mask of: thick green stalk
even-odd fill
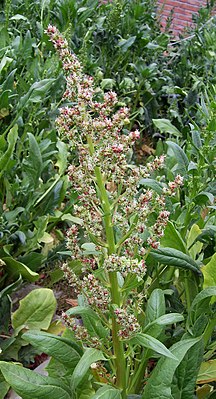
[[[129,394],[135,394],[139,393],[141,389],[143,384],[143,380],[145,372],[148,362],[148,360],[151,354],[151,351],[147,349],[144,351],[143,356],[139,366],[134,376],[133,376],[131,384],[129,388]]]
[[[103,217],[109,256],[110,255],[116,253],[116,248],[115,241],[114,232],[112,224],[112,215],[110,203],[104,183],[103,178],[100,167],[96,166],[94,170],[96,181],[96,183],[100,193],[100,200],[102,209],[104,213]],[[115,359],[116,371],[116,386],[122,390],[122,398],[126,399],[126,363],[124,353],[124,346],[118,335],[119,327],[113,313],[112,318],[112,334],[114,355]],[[111,297],[112,304],[119,306],[121,306],[121,294],[119,288],[117,276],[117,272],[110,272],[109,274]],[[94,151],[93,143],[91,137],[87,138],[90,155],[93,155]]]

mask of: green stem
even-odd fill
[[[112,214],[111,207],[100,168],[97,165],[94,169],[96,183],[100,193],[100,198],[101,206],[104,212],[103,216],[106,235],[107,245],[108,251],[108,255],[116,253],[116,249],[114,232],[112,222]],[[114,314],[112,314],[112,333],[114,356],[115,360],[116,372],[116,386],[122,390],[122,399],[126,399],[126,362],[124,354],[124,347],[123,343],[120,339],[118,334],[119,328]],[[121,306],[121,294],[119,288],[117,276],[117,272],[110,272],[109,275],[111,299],[113,305]],[[90,155],[94,155],[94,146],[92,140],[90,136],[88,136],[87,139]]]
[[[151,354],[151,351],[147,349],[143,355],[142,359],[138,368],[137,371],[133,377],[132,382],[130,386],[129,391],[130,394],[134,394],[139,393],[141,388],[142,388],[144,375],[148,362],[148,360]]]

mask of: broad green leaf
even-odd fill
[[[139,181],[139,185],[142,185],[146,187],[150,188],[159,194],[159,195],[162,194],[163,190],[163,188],[162,184],[157,181],[154,179],[146,178],[144,178]]]
[[[176,249],[184,253],[187,253],[187,249],[185,243],[182,238],[179,232],[177,231],[172,222],[168,221],[167,225],[164,232],[164,236],[162,237],[160,241],[160,245],[163,247],[168,247]]]
[[[145,319],[145,323],[146,325],[154,321],[160,317],[161,316],[165,314],[166,307],[165,306],[165,299],[163,291],[160,289],[155,289],[151,294],[151,295],[147,303],[147,306],[145,314],[146,318]]]
[[[200,148],[202,147],[202,143],[200,135],[200,132],[196,130],[192,130],[191,134],[192,136],[192,141],[195,147],[199,149]]]
[[[189,163],[187,156],[183,150],[179,145],[172,141],[167,141],[166,143],[168,146],[168,150],[170,150],[171,149],[174,154],[175,158],[175,159],[177,162],[178,167],[176,169],[175,167],[176,171],[177,172],[183,175],[187,174],[188,167]]]
[[[126,52],[134,43],[136,39],[136,36],[132,36],[127,39],[121,39],[118,44],[118,46],[123,50],[121,51]]]
[[[189,314],[188,319],[188,323],[192,322],[194,324],[196,320],[202,313],[205,314],[209,309],[209,304],[212,298],[212,297],[216,295],[216,286],[212,286],[205,289],[201,291],[201,292],[197,294],[191,305]]]
[[[7,382],[22,399],[60,399],[71,399],[70,391],[66,385],[60,380],[40,375],[32,371],[11,363],[5,362],[0,362],[0,369],[4,377]]]
[[[201,364],[197,378],[197,384],[202,384],[211,382],[216,381],[216,359],[214,359],[201,363]]]
[[[80,352],[80,348],[77,344],[73,343],[68,340],[64,338],[43,332],[34,331],[30,331],[23,334],[22,338],[32,345],[41,351],[56,359],[66,367],[73,370],[77,364],[81,357]]]
[[[113,387],[108,385],[102,387],[90,398],[93,399],[121,399],[121,392]]]
[[[154,119],[152,120],[155,126],[159,129],[161,133],[167,133],[172,135],[176,137],[181,137],[182,135],[180,131],[167,119]]]
[[[206,288],[212,286],[216,286],[216,253],[215,253],[207,264],[202,267],[202,272],[204,277],[203,288]]]
[[[12,325],[15,330],[15,333],[18,334],[18,332],[24,328],[31,329],[37,329],[39,330],[44,329],[48,329],[56,309],[56,300],[52,290],[45,288],[39,288],[41,289],[36,289],[29,293],[25,298],[20,301],[20,305],[18,309],[12,314]]]
[[[174,359],[175,357],[165,346],[165,345],[155,338],[147,334],[142,333],[138,333],[135,337],[131,338],[129,342],[133,344],[134,345],[140,345],[144,347],[152,350],[166,357],[168,357]]]
[[[195,260],[197,255],[201,252],[203,245],[201,242],[195,242],[197,238],[201,233],[202,232],[197,224],[193,224],[189,232],[187,240],[187,246],[191,257]]]
[[[173,266],[180,268],[184,268],[184,269],[193,271],[199,275],[201,275],[201,273],[198,265],[196,261],[186,254],[180,251],[173,248],[160,248],[156,250],[152,250],[150,255],[157,261],[162,264]]]
[[[18,127],[16,124],[9,132],[7,138],[8,146],[5,152],[4,153],[0,158],[0,177],[1,177],[5,169],[6,171],[7,167],[7,166],[13,153],[18,136]]]
[[[59,169],[59,175],[61,175],[66,171],[68,163],[67,162],[68,151],[67,146],[64,142],[60,141],[58,141],[56,145],[57,149],[58,147],[58,152],[56,165]]]
[[[198,342],[199,342],[200,338],[190,339],[180,341],[173,345],[170,349],[170,351],[174,357],[173,359],[169,358],[161,358],[158,362],[151,375],[144,390],[144,395],[143,393],[142,399],[173,399],[172,393],[171,391],[172,383],[175,371],[179,365],[190,348]]]
[[[27,174],[30,183],[33,187],[37,187],[39,178],[40,178],[42,170],[43,164],[40,148],[35,138],[32,133],[28,133],[29,143],[29,154],[27,158],[24,162],[24,169]]]
[[[182,361],[176,370],[172,384],[172,394],[174,399],[190,399],[194,397],[194,391],[196,384],[196,380],[200,365],[202,361],[203,355],[203,343],[201,339],[199,342],[198,342],[190,348],[184,357]]]
[[[73,391],[75,390],[82,381],[86,375],[92,363],[94,363],[101,360],[107,360],[104,356],[102,352],[96,349],[91,348],[87,348],[84,353],[76,367],[72,375],[71,382],[71,387]]]
[[[25,279],[32,282],[36,281],[39,277],[39,275],[40,274],[36,273],[30,269],[24,264],[16,260],[11,257],[5,257],[1,259],[4,261],[5,265],[4,267],[9,276],[15,278],[19,278],[20,274]]]
[[[43,80],[33,83],[26,94],[20,98],[19,103],[17,109],[19,111],[25,107],[30,103],[37,103],[39,102],[49,94],[49,91],[55,80],[56,79],[43,79]]]

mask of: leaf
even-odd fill
[[[59,169],[59,175],[63,175],[67,168],[67,161],[68,151],[67,146],[64,142],[60,141],[58,141],[56,145],[56,146],[58,150],[57,160],[56,165]]]
[[[165,299],[163,291],[160,289],[155,289],[151,294],[151,295],[147,303],[146,314],[145,312],[146,318],[145,323],[146,325],[154,321],[160,317],[161,316],[165,314],[166,307],[165,306]]]
[[[207,264],[202,267],[202,272],[204,277],[203,288],[206,288],[212,286],[216,286],[216,253],[215,253]]]
[[[167,225],[164,232],[164,236],[162,237],[160,241],[160,245],[163,247],[168,247],[176,249],[186,254],[187,253],[187,249],[185,243],[182,238],[179,232],[177,231],[172,222],[168,221]]]
[[[141,185],[143,185],[152,189],[160,195],[161,193],[162,195],[163,190],[163,186],[158,182],[156,180],[147,178],[144,178],[140,180],[138,184]]]
[[[195,130],[192,130],[191,134],[192,136],[192,141],[195,147],[199,149],[200,148],[202,147],[202,143],[200,135],[200,132]]]
[[[212,286],[204,289],[196,295],[196,296],[191,305],[187,323],[190,325],[191,323],[194,324],[196,320],[200,315],[204,314],[209,311],[209,304],[213,296],[216,296],[216,286]]]
[[[39,288],[41,289],[36,289],[29,293],[25,298],[20,301],[20,305],[18,309],[12,314],[12,325],[15,330],[15,333],[18,334],[20,330],[24,328],[33,329],[48,329],[56,309],[56,300],[52,290],[45,288]]]
[[[176,168],[176,172],[177,172],[183,175],[186,175],[187,173],[189,162],[189,161],[185,153],[181,147],[179,145],[172,141],[167,141],[166,144],[167,144],[169,149],[171,149],[174,154],[175,158],[175,159],[177,162],[178,168]]]
[[[102,387],[90,398],[93,399],[121,399],[121,392],[113,387],[108,385]]]
[[[173,248],[160,248],[156,250],[152,250],[150,255],[157,261],[162,264],[173,266],[180,268],[182,268],[193,271],[199,275],[201,275],[197,262],[195,261],[190,257],[184,253],[180,251]]]
[[[45,99],[49,93],[49,91],[55,80],[56,79],[44,79],[40,81],[33,83],[26,94],[20,98],[19,103],[17,109],[19,111],[25,107],[30,103],[37,103],[41,101],[44,96]]]
[[[122,39],[118,42],[118,46],[122,49],[123,52],[126,52],[134,43],[136,39],[136,36],[132,36],[127,39]]]
[[[71,387],[73,391],[77,388],[80,383],[81,383],[89,369],[92,363],[94,363],[100,360],[107,360],[104,356],[102,352],[96,349],[91,348],[87,348],[84,353],[82,357],[76,367],[73,373],[71,380]]]
[[[18,127],[16,124],[9,132],[7,138],[8,145],[7,149],[4,153],[0,158],[0,177],[2,176],[3,172],[3,171],[7,169],[7,166],[13,153],[18,136]]]
[[[187,246],[189,250],[190,256],[195,260],[197,255],[201,252],[203,245],[201,242],[196,241],[197,237],[201,234],[201,231],[198,225],[194,224],[193,224],[189,232],[187,240]]]
[[[39,178],[40,178],[42,170],[43,163],[40,148],[35,138],[32,133],[28,133],[29,143],[29,155],[27,159],[23,162],[24,166],[24,169],[28,177],[31,186],[36,187],[37,187]]]
[[[43,376],[17,365],[10,363],[4,362],[0,362],[0,369],[5,379],[8,383],[13,388],[16,393],[22,397],[22,399],[60,399],[69,399],[71,398],[69,389],[65,385],[61,380]]]
[[[160,119],[152,119],[153,122],[155,126],[159,129],[161,133],[167,133],[175,136],[176,137],[181,137],[182,135],[180,131],[167,119],[163,119],[164,118]]]
[[[174,359],[175,357],[165,346],[165,345],[155,338],[147,334],[142,333],[138,333],[135,337],[131,338],[129,342],[133,344],[134,345],[140,345],[152,350],[164,356]]]
[[[200,369],[197,378],[197,384],[202,384],[211,382],[216,381],[216,359],[215,359],[205,362],[201,363]]]
[[[5,265],[7,265],[3,267],[7,270],[6,271],[10,277],[17,278],[21,275],[23,276],[23,278],[31,282],[32,282],[36,281],[39,277],[39,275],[40,274],[36,273],[30,269],[24,264],[16,260],[11,257],[5,257],[1,259],[5,262]]]
[[[184,357],[182,361],[176,370],[174,378],[172,384],[172,394],[174,399],[190,399],[194,397],[194,391],[196,384],[196,380],[200,365],[202,361],[203,355],[203,341],[201,340],[190,348]]]
[[[179,365],[190,348],[198,342],[199,342],[200,338],[190,339],[180,341],[173,345],[170,349],[170,351],[175,358],[161,358],[158,362],[151,375],[144,390],[144,395],[143,393],[142,399],[174,399],[171,392],[172,382],[175,371]]]
[[[160,326],[165,326],[171,324],[172,324],[183,321],[184,319],[183,315],[182,315],[178,313],[169,313],[171,314],[166,314],[161,316],[152,322],[147,325],[144,329],[144,332],[156,338],[157,338],[160,333],[163,330],[156,327]]]
[[[30,331],[23,334],[22,338],[29,343],[34,346],[41,351],[51,356],[57,360],[70,370],[74,370],[77,364],[80,359],[82,352],[81,348],[76,344],[67,339],[47,333],[43,332],[34,331]]]

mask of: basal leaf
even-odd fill
[[[144,395],[143,393],[142,399],[173,399],[172,393],[171,391],[172,383],[175,371],[183,359],[189,349],[201,339],[199,338],[183,340],[175,344],[170,348],[170,351],[175,358],[162,358],[158,361],[157,365],[151,375],[144,390]]]
[[[71,397],[69,388],[60,380],[40,375],[35,372],[29,370],[17,365],[11,363],[5,362],[0,362],[0,369],[4,377],[7,382],[22,399],[60,399],[70,399]]]
[[[56,300],[52,290],[45,288],[39,288],[41,289],[36,289],[29,293],[25,298],[20,301],[20,305],[18,309],[12,314],[12,325],[15,330],[15,332],[17,335],[19,331],[24,328],[31,329],[37,329],[39,330],[44,329],[48,329],[56,309]]]
[[[43,332],[34,331],[30,331],[23,334],[22,338],[32,345],[36,347],[36,348],[54,358],[71,370],[75,370],[74,369],[81,357],[80,352],[80,347],[76,344],[71,343],[69,340],[50,334]]]
[[[194,392],[196,384],[196,380],[199,369],[203,356],[203,344],[202,340],[199,341],[189,349],[184,358],[176,370],[172,384],[172,394],[174,399],[190,399],[194,397]]]

